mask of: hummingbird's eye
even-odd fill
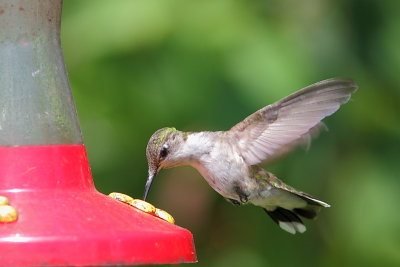
[[[169,146],[165,145],[161,148],[160,153],[160,159],[161,159],[165,158],[168,154],[168,147]]]

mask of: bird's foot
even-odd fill
[[[248,196],[242,189],[239,185],[236,185],[234,188],[234,189],[238,196],[240,200],[241,204],[244,204],[248,202]]]
[[[228,198],[227,200],[229,200],[232,204],[236,206],[240,206],[241,204],[241,202],[235,199],[232,199]]]

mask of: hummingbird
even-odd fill
[[[306,227],[300,217],[311,219],[316,217],[321,208],[326,208],[330,205],[284,183],[273,174],[263,169],[259,164],[269,161],[289,152],[299,145],[309,142],[324,126],[321,120],[337,111],[341,105],[349,101],[352,93],[356,91],[357,86],[352,80],[345,78],[331,78],[310,85],[270,105],[263,107],[226,131],[183,132],[171,127],[167,127],[157,130],[151,137],[147,145],[146,152],[148,164],[148,177],[145,187],[143,199],[147,197],[151,185],[158,172],[162,169],[185,165],[193,166],[204,178],[211,187],[231,203],[238,206],[249,203],[260,207],[284,230],[292,234],[306,232]]]

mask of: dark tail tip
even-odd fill
[[[313,219],[317,216],[317,212],[314,210],[307,209],[295,208],[293,211],[297,214],[308,219]]]

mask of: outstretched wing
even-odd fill
[[[232,127],[229,133],[238,145],[242,155],[247,164],[254,165],[268,159],[273,158],[291,149],[318,128],[322,119],[332,114],[339,109],[340,105],[345,103],[349,100],[351,95],[358,88],[352,80],[343,78],[333,78],[318,82],[302,89],[275,103],[267,106],[254,113],[241,122]]]

